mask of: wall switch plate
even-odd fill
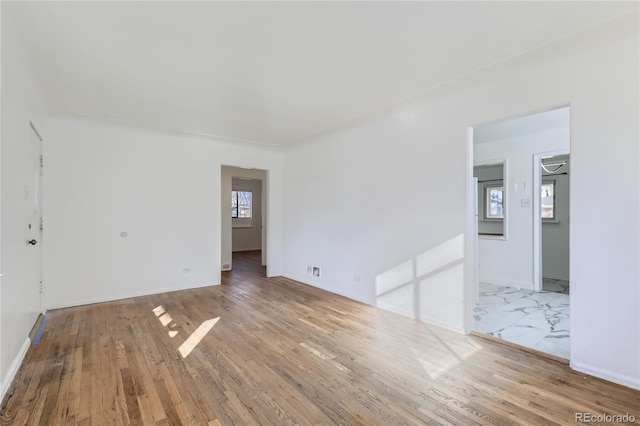
[[[529,199],[521,199],[521,207],[530,207],[531,205],[531,200]]]

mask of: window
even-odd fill
[[[485,219],[504,219],[504,186],[491,186],[487,185],[485,188]]]
[[[555,180],[550,180],[548,181],[543,181],[541,188],[541,218],[544,220],[556,220],[555,209]]]
[[[252,218],[252,192],[248,191],[232,191],[232,218]]]
[[[476,164],[473,168],[473,175],[477,180],[478,184],[476,192],[477,211],[477,229],[478,235],[482,238],[495,239],[507,239],[507,230],[505,224],[508,215],[507,198],[507,187],[505,184],[506,164],[506,160],[498,162],[489,162],[482,164]]]

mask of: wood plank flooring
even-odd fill
[[[576,413],[634,415],[640,425],[640,392],[571,371],[567,366],[514,348],[473,337],[455,334],[283,278],[264,279],[264,268],[259,266],[259,253],[238,253],[234,258],[234,271],[223,274],[223,285],[52,311],[40,344],[31,347],[2,408],[1,425],[344,425],[368,425],[575,424]]]

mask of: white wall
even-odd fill
[[[28,229],[28,214],[33,208],[31,201],[34,192],[26,191],[33,179],[33,164],[31,158],[31,146],[33,134],[28,121],[35,123],[43,135],[47,134],[43,105],[24,50],[16,23],[11,20],[7,9],[12,5],[3,2],[1,49],[2,54],[1,99],[1,173],[0,182],[1,206],[0,233],[1,237],[0,262],[2,275],[0,289],[0,400],[4,397],[6,391],[21,362],[29,343],[28,334],[39,312],[39,300],[34,273],[33,252],[38,248],[26,244],[30,236]]]
[[[270,234],[267,240],[267,232],[269,231],[271,222],[268,217],[271,211],[269,193],[272,187],[269,181],[270,171],[253,168],[250,169],[223,165],[221,169],[221,178],[222,186],[221,195],[222,211],[221,232],[222,236],[221,259],[221,266],[222,270],[232,270],[233,228],[232,224],[230,196],[233,185],[233,177],[244,177],[254,179],[260,179],[262,182],[262,192],[263,198],[260,211],[262,223],[263,223],[261,237],[262,261],[263,266],[267,265],[267,276],[273,276],[277,274],[270,273],[270,267],[268,264],[268,249],[267,242],[274,238],[281,242],[281,230],[276,230],[277,234]],[[283,184],[279,181],[278,191],[281,193]],[[282,217],[277,219],[281,221]],[[266,221],[262,221],[263,217]]]
[[[572,199],[571,245],[572,255],[571,275],[572,337],[571,360],[573,368],[640,389],[640,288],[639,207],[640,189],[638,137],[638,73],[638,16],[632,14],[607,25],[468,76],[465,80],[440,87],[411,102],[313,139],[288,151],[285,160],[285,274],[316,286],[458,330],[470,327],[472,284],[462,273],[468,267],[460,242],[472,223],[468,216],[474,208],[467,198],[468,182],[467,127],[571,103]],[[610,205],[618,206],[615,220],[603,220],[608,214],[608,206],[593,204],[593,192],[608,190]],[[308,265],[322,266],[323,274],[319,279],[306,275]],[[378,303],[376,292],[386,294]]]
[[[542,221],[542,236],[541,240],[542,248],[542,276],[545,277],[570,281],[569,269],[570,263],[570,249],[569,245],[570,237],[570,174],[565,174],[549,175],[543,171],[543,181],[550,180],[555,180],[555,211],[556,219],[553,221]],[[560,171],[570,173],[570,164],[562,167]]]
[[[221,255],[221,164],[238,164],[270,170],[269,191],[273,202],[269,204],[269,225],[273,237],[269,241],[269,273],[279,275],[281,270],[282,195],[281,184],[282,155],[274,150],[175,134],[153,133],[142,129],[95,121],[60,117],[51,120],[50,139],[45,148],[45,206],[45,217],[47,241],[44,261],[47,304],[49,308],[76,305],[220,283]]]
[[[533,180],[533,155],[539,153],[569,150],[569,128],[540,132],[497,141],[474,145],[474,158],[477,163],[506,158],[506,174],[505,193],[506,205],[505,222],[506,238],[502,239],[479,237],[478,245],[479,267],[479,281],[501,285],[529,289],[534,289],[533,237],[533,199],[534,195]],[[530,203],[526,208],[522,206],[523,199]]]
[[[248,180],[237,178],[232,178],[232,190],[237,191],[248,191],[252,193],[252,218],[248,219],[236,218],[232,218],[232,251],[243,251],[260,250],[262,243],[262,181],[253,179]]]

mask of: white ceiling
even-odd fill
[[[479,144],[491,142],[550,130],[554,130],[563,128],[570,129],[570,107],[564,107],[552,110],[492,123],[482,124],[473,128],[473,140],[474,144]]]
[[[159,129],[176,130],[272,145],[293,143],[480,68],[552,42],[637,8],[637,2],[549,1],[529,2],[65,2],[3,3],[3,15],[19,20],[52,111],[121,121]]]

